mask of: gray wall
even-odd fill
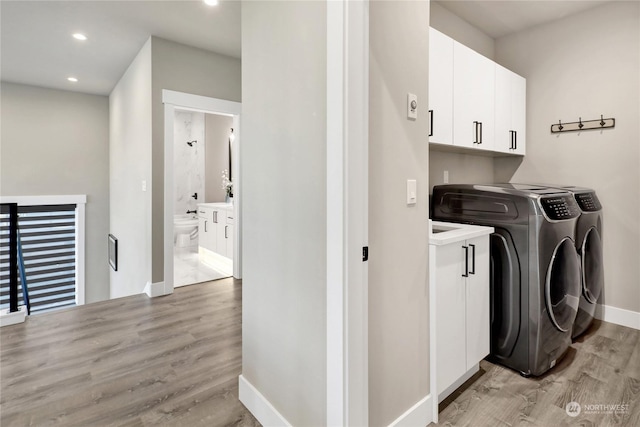
[[[239,102],[241,98],[241,60],[155,37],[151,37],[152,81],[152,177],[153,181],[151,214],[152,224],[152,283],[163,282],[164,272],[164,108],[162,101],[162,90],[165,89]]]
[[[235,101],[240,101],[240,60],[154,37],[151,37],[144,46],[110,95],[111,230],[118,238],[121,251],[119,259],[122,270],[111,274],[111,298],[143,292],[146,282],[161,282],[163,278],[164,260],[163,231],[164,209],[164,108],[162,101],[162,90],[166,89]],[[144,179],[147,183],[147,191],[143,192],[140,185]]]
[[[107,97],[34,87],[2,82],[1,119],[0,195],[5,196],[86,194],[85,287],[85,301],[89,303],[109,298],[109,282],[107,245],[109,202],[109,172],[108,149],[109,121]]]
[[[492,60],[495,58],[495,43],[494,39],[469,23],[442,6],[439,1],[432,1],[430,4],[430,26],[434,28]]]
[[[428,115],[427,111],[429,2],[408,1],[375,1],[370,3],[369,200],[369,376],[369,426],[387,425],[429,394],[428,249],[428,140]],[[415,121],[406,118],[407,92],[418,94],[419,118]],[[406,179],[417,179],[419,202],[413,206],[406,206]]]
[[[226,191],[222,189],[222,171],[229,168],[229,137],[231,129],[233,126],[233,118],[228,116],[209,114],[205,114],[205,141],[206,145],[205,152],[205,202],[225,202]]]
[[[639,262],[640,246],[640,108],[638,98],[640,91],[640,2],[612,2],[580,14],[499,39],[496,43],[497,61],[527,78],[527,154],[522,163],[511,159],[497,159],[495,171],[496,181],[539,182],[587,186],[595,189],[604,207],[605,304],[640,312]],[[560,119],[565,122],[600,118],[600,114],[616,118],[616,127],[612,129],[561,134],[551,134],[548,127]]]
[[[240,147],[244,236],[243,241],[243,360],[242,373],[289,422],[297,426],[326,426],[326,98],[326,3],[321,1],[295,2],[242,2],[242,110],[242,143]]]
[[[151,279],[151,190],[152,186],[151,173],[151,41],[149,40],[138,54],[109,96],[110,126],[109,162],[110,190],[110,230],[118,239],[118,272],[111,271],[111,299],[143,292],[145,285]],[[147,189],[142,192],[142,181],[146,181]]]
[[[429,172],[429,193],[434,185],[444,184],[444,170],[448,171],[449,177],[449,183],[489,183],[494,181],[494,161],[492,157],[441,151],[432,147],[430,151]],[[489,58],[494,60],[495,52],[494,39],[443,7],[437,2],[431,2],[430,26]]]

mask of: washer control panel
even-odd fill
[[[565,195],[567,196],[544,197],[540,199],[540,202],[545,214],[551,220],[565,220],[575,218],[580,215],[580,210],[577,203],[571,195]]]
[[[595,193],[591,192],[586,193],[576,193],[575,196],[576,201],[583,212],[590,212],[602,210],[602,206],[599,201]]]

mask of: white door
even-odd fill
[[[495,69],[492,61],[458,42],[454,41],[454,77],[453,81],[454,131],[454,145],[465,147],[489,150],[493,149],[494,139],[494,105]]]
[[[468,370],[489,354],[490,350],[490,275],[488,270],[490,265],[489,242],[489,236],[485,236],[467,240],[466,245],[469,249],[468,255],[469,273],[466,283],[466,370]]]
[[[451,145],[453,140],[453,39],[430,27],[429,40],[429,103],[430,125],[429,142]]]

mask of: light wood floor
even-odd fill
[[[524,378],[517,373],[501,366],[482,360],[480,372],[440,404],[439,424],[446,426],[492,427],[497,426],[533,426],[548,427],[571,426],[640,426],[640,331],[604,322],[594,321],[592,327],[572,345],[564,359],[548,373],[539,378]],[[566,404],[573,401],[579,403],[582,411],[577,417],[569,417],[565,410]],[[591,405],[607,405],[624,404],[629,406],[617,412]]]
[[[157,426],[260,426],[238,400],[238,376],[241,372],[241,282],[229,278],[218,281],[178,288],[172,295],[150,299],[144,294],[31,317],[23,324],[0,328],[0,426]]]
[[[237,399],[237,383],[241,368],[241,281],[225,279],[176,289],[173,295],[151,299],[141,295],[98,303],[59,312],[30,317],[26,323],[0,329],[0,426],[166,426],[260,426]],[[597,321],[582,339],[573,344],[566,357],[546,376],[527,379],[508,369],[483,361],[480,372],[441,405],[440,425],[480,427],[509,426],[640,426],[640,331]],[[628,408],[618,413],[586,413],[588,405],[629,404]],[[579,402],[582,412],[578,417],[570,418],[564,410],[569,401]]]

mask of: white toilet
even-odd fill
[[[174,245],[177,247],[183,247],[198,246],[198,217],[191,214],[176,214],[174,217]]]

